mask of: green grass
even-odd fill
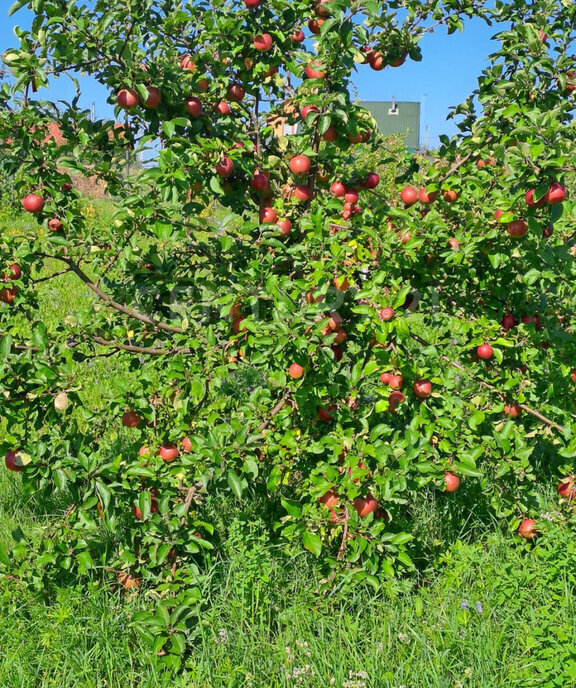
[[[419,563],[429,562],[420,575],[386,584],[379,593],[362,588],[328,590],[320,585],[311,555],[281,552],[257,514],[242,512],[243,504],[213,505],[213,519],[224,538],[221,558],[207,574],[203,592],[204,603],[194,647],[180,676],[161,672],[161,660],[151,657],[129,626],[135,612],[150,605],[149,592],[130,597],[111,587],[105,578],[35,592],[9,578],[0,579],[0,688],[132,688],[166,686],[173,688],[401,688],[568,688],[576,685],[575,579],[576,545],[570,532],[552,523],[534,547],[524,544],[513,534],[501,532],[486,517],[479,502],[466,516],[444,499],[422,502],[414,516],[419,538],[416,549]],[[17,478],[0,471],[0,543],[12,548],[15,528],[31,532],[49,524],[60,505],[40,505],[34,496],[24,498]],[[88,295],[72,276],[66,275],[41,286],[41,314],[50,332]],[[97,359],[81,381],[83,392],[101,404],[114,377],[128,373],[114,358]],[[547,494],[550,513],[555,510],[556,495]],[[108,220],[112,209],[105,205],[98,211]],[[24,220],[18,217],[9,220],[14,228]]]

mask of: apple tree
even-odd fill
[[[576,59],[571,52],[576,9],[557,0],[427,1],[258,0],[203,2],[133,0],[124,4],[55,0],[18,0],[12,10],[28,7],[35,13],[30,30],[18,29],[20,48],[3,53],[12,77],[1,90],[0,127],[3,164],[30,219],[23,230],[3,232],[0,325],[1,441],[6,464],[26,491],[61,515],[40,533],[20,533],[12,553],[0,552],[3,570],[38,587],[62,577],[104,575],[127,590],[150,589],[162,603],[137,618],[136,628],[171,667],[180,664],[202,601],[197,585],[220,538],[212,517],[227,500],[251,500],[283,541],[313,551],[327,580],[379,582],[384,576],[412,568],[419,535],[413,507],[429,493],[462,511],[482,508],[528,540],[545,531],[541,483],[558,484],[562,518],[571,521],[576,350],[574,336],[575,256],[572,209]],[[470,98],[451,113],[461,131],[429,156],[409,156],[383,144],[370,117],[350,96],[355,70],[389,70],[426,57],[420,41],[435,31],[458,32],[474,16],[497,26],[496,47]],[[52,80],[70,78],[81,96],[84,75],[105,86],[120,123],[92,119],[73,102],[46,101]],[[105,185],[116,206],[113,221],[101,224],[88,217],[76,180]],[[80,286],[69,315],[56,323],[45,317],[48,295],[66,280]],[[126,165],[134,154],[150,161],[146,165]],[[375,170],[395,171],[385,185]]]

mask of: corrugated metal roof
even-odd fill
[[[376,121],[380,132],[385,136],[399,134],[405,136],[405,145],[410,151],[418,148],[420,144],[420,102],[382,101],[360,101],[359,105],[368,110]]]

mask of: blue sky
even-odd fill
[[[421,43],[424,61],[417,63],[408,60],[405,65],[398,69],[387,68],[380,72],[375,72],[367,65],[359,65],[354,81],[360,99],[371,100],[389,100],[393,97],[398,101],[420,101],[422,105],[421,143],[424,142],[425,129],[427,125],[429,146],[433,147],[438,144],[438,136],[443,133],[451,135],[457,131],[452,122],[445,122],[450,106],[459,104],[476,88],[477,78],[485,67],[487,56],[497,49],[498,44],[490,40],[499,28],[495,26],[490,27],[480,20],[466,21],[466,31],[462,34],[458,33],[447,36],[445,28],[440,28],[437,33],[425,37]],[[80,105],[89,109],[94,102],[97,117],[113,117],[113,108],[106,103],[108,95],[106,89],[85,78],[82,82],[83,94]],[[19,45],[12,29],[18,24],[26,28],[32,14],[27,10],[23,10],[6,19],[11,0],[4,5],[5,20],[0,22],[0,51]],[[53,82],[52,93],[38,93],[52,100],[72,98],[74,91],[69,80],[65,77]]]

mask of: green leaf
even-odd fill
[[[11,352],[13,344],[13,338],[8,334],[4,334],[0,340],[0,356],[5,359]]]
[[[5,544],[1,542],[0,543],[0,563],[9,566],[11,565],[11,561],[10,556]]]
[[[38,322],[34,324],[32,334],[32,341],[36,347],[43,350],[47,348],[48,344],[48,338],[46,330],[46,327],[43,322]]]
[[[236,496],[240,499],[242,498],[244,487],[242,479],[232,470],[229,470],[227,475],[228,483],[230,487]]]
[[[320,555],[322,548],[322,541],[319,535],[306,530],[303,535],[303,543],[305,548],[311,552],[316,556]]]

